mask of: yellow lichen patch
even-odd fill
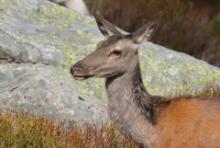
[[[70,19],[71,20],[75,20],[77,16],[74,12],[71,12],[67,13],[67,15]]]
[[[84,22],[86,25],[94,25],[95,23],[95,21],[90,19],[85,19]]]
[[[81,35],[80,36],[84,35],[84,32],[82,30],[78,30],[76,31],[77,35]]]
[[[52,15],[59,15],[59,14],[64,12],[65,9],[62,7],[54,6],[56,7],[53,7],[46,12]]]
[[[220,77],[220,71],[216,71],[214,74],[214,78],[218,80]]]
[[[89,83],[88,85],[88,81],[82,81],[80,84],[80,85],[82,88],[80,91],[80,93],[84,95],[87,94],[88,94],[89,88],[88,90]]]
[[[65,61],[61,61],[61,64],[65,66],[70,66],[76,62],[76,54],[73,50],[69,49],[64,49],[64,53],[66,57],[67,57]]]
[[[0,0],[0,6],[6,3],[7,0]]]
[[[104,84],[104,79],[97,78],[98,79],[94,79],[92,82],[93,85],[92,85],[95,92],[95,95],[100,97],[102,100],[106,100],[107,97]]]
[[[10,19],[5,17],[0,19],[0,25],[1,23],[4,24],[9,24],[10,23]],[[0,5],[1,5],[1,4],[0,3]]]
[[[48,19],[42,18],[38,18],[39,21],[41,25],[47,25],[49,23]]]
[[[66,67],[69,67],[77,61],[77,57],[78,51],[76,50],[74,50],[76,45],[73,43],[74,44],[66,43],[67,44],[58,45],[55,47],[61,50],[63,54],[64,57],[63,60],[62,60],[58,63]]]
[[[65,13],[65,9],[63,7],[55,6],[53,7],[46,9],[48,10],[43,10],[39,11],[39,13],[36,19],[38,23],[44,25],[53,24],[60,28],[67,28],[69,23],[69,19],[65,19],[65,17],[68,15],[64,15],[67,13]]]

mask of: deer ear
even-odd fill
[[[133,41],[138,44],[142,43],[144,40],[150,40],[155,31],[158,27],[158,23],[156,22],[151,22],[147,24],[142,27],[135,32],[131,34]]]
[[[120,31],[117,30],[115,26],[103,18],[99,13],[99,12],[96,11],[94,15],[96,20],[97,26],[98,24],[98,27],[102,34],[107,37],[111,36],[115,34],[121,34]]]

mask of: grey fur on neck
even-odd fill
[[[149,122],[153,124],[155,124],[155,120],[153,110],[153,104],[152,97],[145,89],[141,75],[141,74],[139,62],[137,59],[133,67],[132,65],[131,70],[124,74],[112,77],[106,79],[106,88],[109,97],[112,97],[112,94],[115,94],[114,95],[123,93],[122,89],[128,89],[132,90],[129,92],[132,93],[128,96],[126,97],[129,98],[125,100],[129,101],[133,101],[133,103],[136,103],[136,107],[137,107],[142,110],[141,111],[142,113],[148,121]],[[110,98],[110,101],[116,101],[111,99],[113,99],[114,98]]]
[[[138,57],[130,63],[130,70],[123,74],[106,79],[106,88],[109,102],[108,103],[109,114],[111,119],[117,128],[125,135],[130,138],[135,139],[142,145],[147,143],[146,139],[148,131],[148,126],[149,128],[156,123],[154,111],[154,106],[152,102],[151,97],[145,90],[141,76],[141,74]],[[142,125],[137,122],[138,119],[143,119],[146,124]]]

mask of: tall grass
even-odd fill
[[[105,126],[101,128],[97,128],[96,126],[88,126],[84,129],[78,128],[77,126],[67,129],[65,129],[62,123],[55,123],[45,118],[41,117],[32,116],[27,114],[17,113],[13,115],[9,113],[9,114],[0,116],[0,148],[136,148],[137,146],[132,142],[123,137],[110,126]]]

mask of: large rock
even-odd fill
[[[85,0],[49,0],[60,5],[66,6],[65,7],[75,11],[82,15],[86,16],[90,15],[89,11],[84,1]]]
[[[103,39],[96,26],[93,18],[80,16],[74,12],[54,4],[45,0],[0,0],[0,82],[0,110],[12,109],[21,110],[38,114],[42,114],[55,119],[60,119],[68,121],[81,121],[89,123],[105,123],[108,119],[106,108],[106,96],[102,79],[92,79],[82,82],[75,81],[72,77],[69,72],[70,65],[75,63],[75,62],[94,50],[97,42]],[[184,92],[190,94],[203,90],[208,84],[220,85],[220,70],[213,66],[182,53],[178,53],[157,45],[150,43],[146,43],[141,46],[140,52],[141,64],[144,80],[147,89],[151,94],[158,95],[173,95]]]

